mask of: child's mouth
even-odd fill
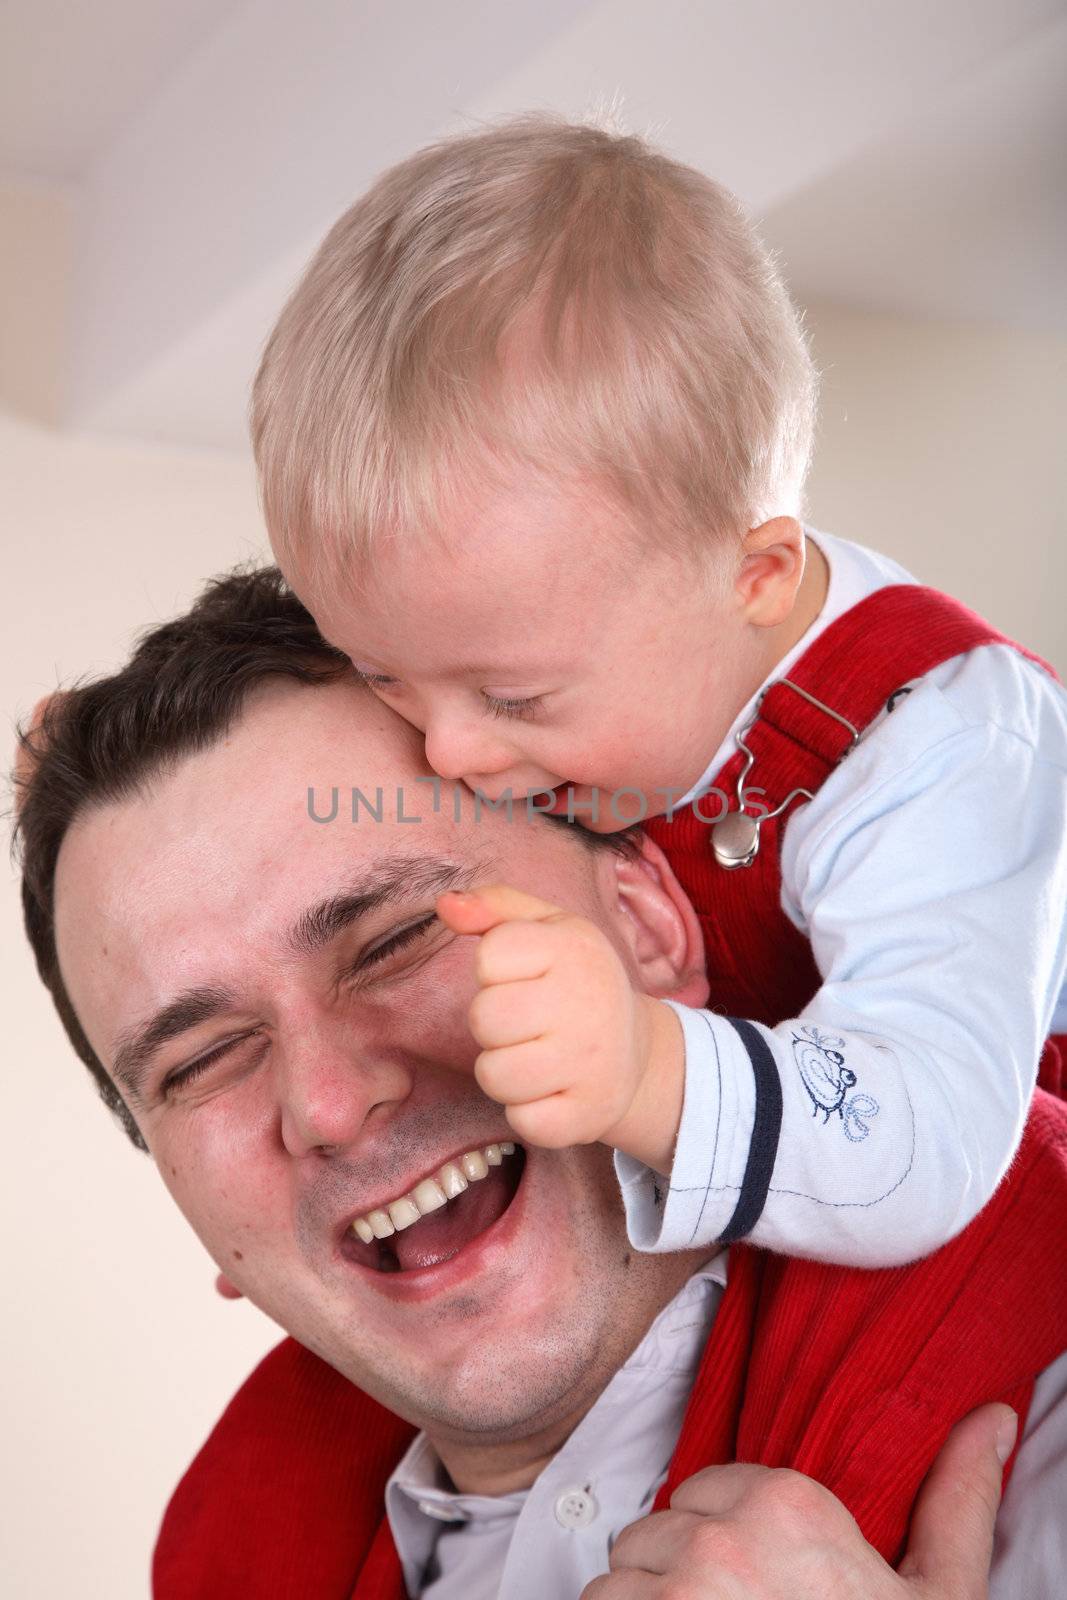
[[[577,786],[566,782],[555,787],[553,800],[550,806],[543,808],[546,814],[557,816],[561,815],[566,816],[575,808],[577,800]]]

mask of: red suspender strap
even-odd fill
[[[850,609],[822,632],[789,672],[787,681],[815,697],[862,732],[884,707],[894,691],[950,659],[987,643],[1011,643],[972,611],[936,591],[910,584],[880,589]],[[772,685],[763,700],[753,737],[768,740],[767,754],[779,755],[778,738],[786,740],[780,756],[790,758],[782,768],[775,760],[776,779],[783,785],[817,788],[853,743],[849,731],[781,683]]]
[[[988,644],[1013,644],[975,613],[939,591],[912,585],[897,585],[878,590],[850,609],[819,635],[788,674],[788,682],[818,699],[862,732],[887,703],[894,691],[952,658]],[[760,745],[773,763],[777,784],[787,792],[793,786],[816,789],[851,746],[852,738],[847,729],[782,683],[776,683],[765,694],[750,746]],[[1048,670],[1047,664],[1025,651],[1020,652]]]

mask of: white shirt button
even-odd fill
[[[599,1509],[596,1500],[588,1488],[572,1488],[562,1493],[556,1500],[554,1508],[556,1519],[563,1528],[575,1530],[587,1527],[595,1520]]]
[[[427,1516],[446,1522],[462,1522],[468,1520],[464,1512],[456,1508],[426,1500],[418,1500],[418,1509]]]

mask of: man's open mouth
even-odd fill
[[[340,1248],[343,1256],[355,1264],[381,1272],[406,1272],[434,1266],[448,1260],[488,1229],[506,1212],[516,1194],[525,1164],[525,1150],[509,1141],[475,1148],[448,1162],[385,1206],[356,1217],[344,1233]]]

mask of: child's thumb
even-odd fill
[[[436,908],[439,918],[453,931],[464,934],[483,934],[496,925],[508,921],[538,921],[563,915],[560,908],[507,884],[492,884],[468,891],[449,891],[438,897]]]
[[[987,1405],[964,1417],[948,1436],[923,1485],[914,1509],[906,1554],[897,1571],[912,1581],[922,1600],[986,1600],[996,1518],[1001,1496],[1003,1469],[1016,1441],[1018,1418],[1007,1406]]]

